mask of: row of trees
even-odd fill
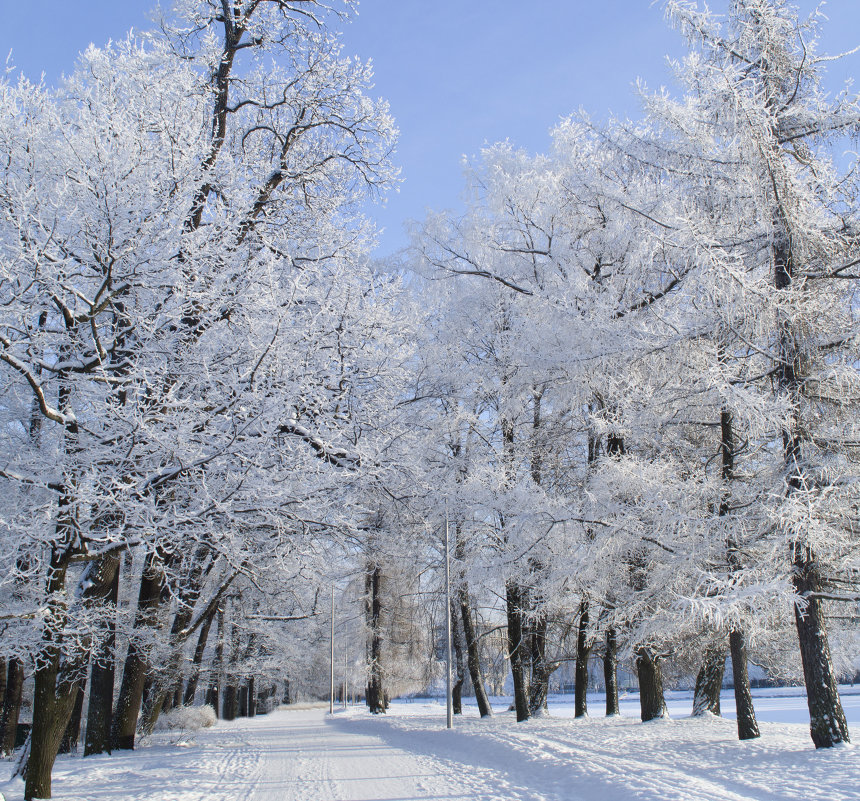
[[[410,260],[437,312],[427,329],[418,397],[435,397],[436,462],[453,499],[470,586],[492,587],[503,597],[518,720],[538,712],[545,698],[547,673],[572,650],[560,646],[567,626],[577,626],[575,656],[583,682],[589,652],[602,651],[610,678],[618,649],[636,660],[644,720],[665,714],[660,667],[669,655],[700,674],[697,709],[715,709],[727,650],[731,652],[741,737],[758,736],[747,678],[747,645],[754,643],[757,660],[782,676],[806,680],[814,745],[828,747],[849,738],[835,683],[856,656],[857,555],[856,342],[857,187],[853,159],[840,157],[837,149],[858,132],[860,105],[853,94],[827,95],[821,85],[826,58],[816,53],[817,18],[805,21],[781,0],[736,0],[725,19],[683,1],[666,3],[667,18],[687,37],[691,53],[675,67],[684,95],[643,92],[645,119],[599,126],[574,117],[554,129],[552,153],[534,157],[505,144],[488,148],[470,172],[465,215],[435,215],[415,229]],[[786,637],[793,626],[801,658]],[[617,711],[608,677],[609,713]],[[586,711],[582,683],[578,711]]]
[[[505,635],[518,721],[544,711],[552,671],[567,660],[575,662],[577,715],[585,715],[589,657],[603,657],[608,714],[617,714],[617,661],[630,657],[638,670],[644,720],[665,714],[663,670],[698,673],[696,709],[717,711],[726,651],[731,652],[741,738],[758,735],[746,678],[748,648],[774,673],[806,679],[814,745],[829,746],[849,739],[835,684],[856,651],[856,344],[857,184],[833,149],[860,124],[860,105],[853,96],[824,94],[815,20],[802,21],[784,0],[734,0],[727,21],[680,0],[666,3],[669,19],[689,38],[691,55],[676,67],[684,96],[643,94],[645,118],[601,127],[574,117],[554,129],[552,153],[533,157],[504,144],[489,148],[469,174],[467,213],[428,217],[393,270],[370,265],[371,228],[361,216],[362,203],[392,184],[393,125],[384,102],[369,100],[369,68],[342,56],[331,23],[348,9],[310,0],[180,0],[155,33],[88,53],[59,90],[6,80],[0,87],[0,340],[3,513],[0,532],[4,750],[10,750],[25,676],[34,682],[32,736],[20,760],[28,798],[50,797],[50,771],[64,735],[72,741],[87,717],[85,753],[128,747],[170,706],[207,700],[231,717],[243,698],[287,679],[293,691],[323,691],[330,587],[349,600],[365,638],[363,684],[371,711],[383,712],[391,694],[426,685],[433,673],[433,624],[440,619],[441,526],[451,522],[458,687],[468,674],[482,715],[489,715],[481,647],[496,629]]]
[[[132,747],[144,696],[146,729],[179,691],[176,677],[192,672],[181,694],[191,700],[210,630],[219,632],[208,650],[234,690],[249,658],[278,676],[294,619],[315,616],[320,579],[352,544],[368,513],[362,499],[388,472],[386,424],[408,354],[408,328],[391,325],[400,284],[369,269],[372,230],[359,211],[366,198],[383,192],[396,174],[389,160],[396,133],[385,102],[369,99],[370,67],[342,56],[330,23],[348,9],[305,0],[179,1],[155,32],[83,54],[76,70],[58,90],[6,78],[0,87],[0,360],[2,364],[2,535],[3,671],[8,675],[5,731],[13,735],[22,676],[33,672],[34,688],[32,737],[22,761],[28,798],[51,796],[51,767],[73,711],[79,715],[85,681],[89,687],[87,752]]]

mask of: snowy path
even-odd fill
[[[418,754],[387,742],[378,736],[373,721],[328,719],[322,710],[292,712],[277,712],[244,728],[243,733],[259,758],[251,781],[243,788],[239,781],[234,788],[220,787],[222,798],[249,801],[404,801],[411,799],[432,799],[439,801],[494,800],[504,798],[496,794],[483,794],[483,787],[470,776],[466,781],[452,773],[448,766],[426,754]],[[209,799],[217,797],[210,789]]]
[[[444,706],[432,700],[412,703],[394,702],[388,715],[376,718],[357,707],[328,717],[326,709],[283,709],[266,716],[226,723],[188,735],[161,733],[135,751],[95,757],[59,758],[54,774],[54,796],[57,801],[454,801],[860,801],[860,747],[852,746],[815,752],[805,723],[762,722],[762,739],[738,743],[733,720],[680,718],[643,724],[631,717],[568,719],[569,708],[559,704],[556,716],[516,724],[502,703],[494,719],[481,722],[472,708],[456,720],[453,732],[444,729]],[[762,698],[762,711],[778,719],[793,714],[798,698]],[[857,737],[860,696],[849,696],[852,728]],[[2,786],[8,801],[21,801],[23,786]]]

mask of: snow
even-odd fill
[[[594,717],[574,721],[571,697],[550,698],[551,716],[516,724],[503,699],[495,699],[496,717],[482,722],[471,704],[455,720],[454,731],[445,730],[445,704],[433,699],[395,701],[387,716],[373,717],[357,706],[328,715],[326,707],[283,708],[266,716],[219,724],[193,733],[156,733],[137,751],[88,758],[60,757],[54,772],[54,797],[63,801],[238,801],[407,801],[425,799],[441,801],[699,801],[860,801],[860,749],[850,745],[816,752],[809,737],[804,699],[798,690],[760,690],[755,700],[763,737],[756,741],[738,742],[733,720],[710,717],[689,719],[690,693],[669,694],[670,719],[642,724],[634,716],[639,699],[634,695],[623,698],[621,717],[602,718],[602,697],[588,698]],[[843,697],[850,724],[860,726],[860,695],[845,687]],[[21,783],[3,786],[7,801],[23,799]],[[734,706],[730,692],[722,697],[726,714]]]

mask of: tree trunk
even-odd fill
[[[238,708],[237,717],[249,717],[248,711],[249,711],[248,699],[249,693],[247,684],[243,684],[238,689]]]
[[[808,594],[820,590],[820,584],[811,555],[806,552],[798,553],[796,548],[794,581],[795,591],[798,596],[806,599],[805,607],[795,602],[795,621],[798,634],[810,715],[810,732],[816,748],[831,747],[840,742],[849,742],[849,736],[847,723],[839,696],[828,642],[825,622],[820,599]]]
[[[523,612],[522,605],[523,600],[521,587],[514,580],[509,580],[506,585],[507,634],[510,667],[513,681],[514,693],[514,704],[517,722],[525,721],[530,717],[525,671],[525,660],[527,653],[524,637]]]
[[[798,531],[791,547],[794,589],[798,597],[794,610],[810,715],[810,733],[816,748],[830,747],[850,740],[847,723],[837,688],[821,601],[813,594],[821,590],[821,580],[817,570],[815,555],[807,544],[804,532]],[[783,457],[786,474],[786,493],[789,497],[813,483],[807,480],[802,451],[803,440],[808,436],[799,417],[800,399],[803,389],[801,337],[795,330],[795,323],[788,314],[778,322],[780,360],[776,374],[779,388],[791,401],[795,412],[783,431]],[[783,228],[773,246],[774,268],[774,286],[779,292],[792,287],[795,268],[789,229]],[[788,221],[777,219],[777,225]]]
[[[63,686],[57,684],[59,657],[55,662],[36,669],[34,680],[33,724],[30,736],[30,751],[25,770],[25,799],[50,798],[52,793],[51,784],[52,769],[73,707],[79,690],[77,684],[73,683]]]
[[[111,751],[111,728],[115,673],[116,613],[120,573],[120,558],[117,554],[111,579],[105,574],[105,583],[106,591],[103,598],[112,620],[107,624],[105,635],[93,654],[90,678],[90,691],[84,749],[84,756]]]
[[[636,663],[640,692],[641,721],[645,722],[655,719],[667,717],[668,711],[665,702],[661,668],[658,661],[648,648],[640,647],[636,652]]]
[[[722,686],[726,656],[726,650],[724,642],[706,649],[700,669],[697,675],[693,703],[692,716],[700,716],[709,713],[720,717],[720,695]]]
[[[255,717],[257,713],[257,700],[255,676],[252,675],[248,680],[247,691],[247,716],[251,718]]]
[[[603,658],[603,666],[606,697],[606,716],[610,717],[620,715],[620,710],[618,694],[617,671],[617,637],[616,630],[611,627],[607,629],[605,640],[605,650]]]
[[[5,709],[5,701],[9,669],[6,658],[0,658],[0,703],[3,703]],[[0,743],[2,743],[3,737],[3,710],[0,708]]]
[[[227,721],[231,721],[237,718],[238,712],[238,689],[235,683],[231,681],[224,687],[224,692],[222,718]]]
[[[162,711],[167,711],[172,708],[176,685],[181,680],[184,638],[182,634],[192,621],[195,604],[199,598],[202,587],[202,581],[211,569],[213,563],[206,558],[209,553],[209,547],[200,544],[195,550],[190,562],[185,564],[178,594],[178,608],[174,616],[169,635],[170,656],[166,665],[152,675],[152,692],[144,705],[142,731],[148,735],[152,733]]]
[[[366,573],[366,596],[365,605],[370,641],[368,646],[369,678],[366,693],[366,699],[369,710],[372,714],[384,713],[387,708],[382,659],[383,638],[382,627],[382,582],[381,569],[379,563],[371,563]]]
[[[472,619],[472,612],[467,588],[465,584],[461,583],[458,593],[458,598],[467,654],[467,663],[480,716],[489,718],[493,714],[486,690],[480,660],[480,647],[475,625]]]
[[[193,704],[198,686],[201,667],[212,623],[217,613],[218,607],[213,607],[211,611],[206,617],[201,625],[195,650],[192,660],[191,672],[188,679],[183,698],[184,705],[188,706]]]
[[[14,751],[16,734],[20,712],[24,680],[24,665],[19,659],[9,659],[6,686],[3,701],[2,721],[0,719],[0,730],[2,738],[0,742],[0,750],[4,756],[8,756]]]
[[[114,749],[129,750],[134,748],[136,727],[142,703],[144,686],[149,673],[149,664],[141,645],[132,638],[129,645],[123,672],[121,687],[113,720],[112,737]],[[142,577],[134,629],[154,626],[165,585],[165,577],[160,558],[152,551],[147,555]]]
[[[733,676],[738,734],[739,740],[753,739],[760,736],[756,720],[751,693],[747,667],[747,657],[745,637],[742,631],[737,628],[732,628],[729,637]]]
[[[831,747],[840,742],[849,742],[849,736],[847,723],[838,693],[820,601],[811,597],[804,608],[795,603],[795,618],[807,692],[807,700],[810,716],[810,733],[816,748]],[[803,577],[795,575],[795,583],[799,596],[803,597]]]
[[[575,718],[587,717],[588,713],[587,709],[588,663],[591,647],[588,643],[588,629],[589,619],[588,602],[584,599],[580,605],[580,610],[577,641],[577,649],[575,671]]]
[[[450,613],[452,629],[452,642],[454,661],[454,680],[452,688],[452,708],[454,714],[462,714],[462,690],[466,677],[466,669],[464,655],[464,638],[462,628],[458,623],[456,601],[452,598],[450,604]]]
[[[225,618],[224,606],[218,608],[217,617],[218,628],[212,674],[210,678],[209,687],[206,694],[206,703],[211,706],[215,711],[216,715],[220,715],[221,708],[220,699],[220,690],[223,667],[224,639],[224,616]]]
[[[34,675],[33,725],[31,731],[30,752],[26,763],[25,799],[51,798],[51,775],[62,737],[69,720],[79,688],[75,681],[62,681],[60,673],[62,631],[67,613],[64,602],[66,577],[70,555],[69,550],[55,545],[52,552],[47,591],[49,600],[40,650]],[[67,519],[57,525],[73,528]],[[67,514],[61,511],[61,519]]]
[[[86,683],[86,679],[81,679],[78,683],[78,689],[72,709],[71,715],[69,719],[58,750],[58,754],[66,754],[75,753],[78,747],[80,736],[82,721],[82,717]]]
[[[537,617],[531,631],[531,680],[529,684],[529,710],[531,715],[538,716],[546,714],[549,689],[549,680],[554,668],[546,660],[546,638],[548,622],[545,614],[541,613]]]

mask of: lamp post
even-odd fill
[[[335,603],[335,588],[332,584],[331,593],[331,614],[330,637],[330,702],[329,713],[333,715],[334,707],[334,675],[335,671],[334,648]]]
[[[451,729],[453,724],[452,683],[452,630],[451,607],[450,565],[449,542],[449,525],[447,503],[446,508],[444,551],[445,560],[446,636],[446,728]]]

